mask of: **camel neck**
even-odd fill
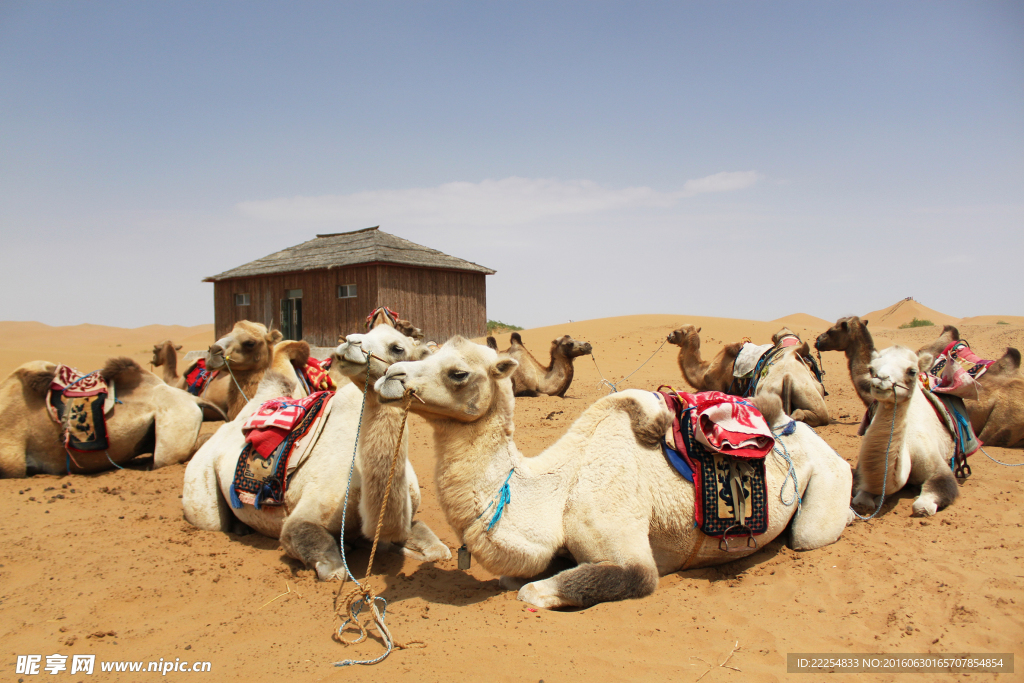
[[[551,351],[549,368],[545,371],[545,378],[549,391],[543,392],[551,395],[564,396],[574,377],[574,365],[572,359],[555,347]]]
[[[681,346],[678,356],[678,363],[683,374],[688,383],[694,387],[699,387],[703,386],[703,377],[710,364],[704,362],[701,357],[699,341],[695,344]]]
[[[231,369],[234,378],[228,386],[228,420],[233,420],[244,407],[248,401],[254,398],[265,370],[253,371],[240,371]],[[228,372],[226,367],[221,371]]]
[[[382,507],[384,511],[381,532],[384,538],[401,538],[408,527],[413,511],[407,509],[408,496],[396,495],[408,483],[405,477],[408,448],[408,428],[404,427],[405,409],[399,405],[381,405],[372,391],[366,394],[359,439],[359,458],[362,477],[360,509],[366,517],[363,521],[365,529],[375,529]],[[391,470],[394,462],[393,481],[390,496],[388,492],[388,481],[392,479]]]
[[[174,382],[179,379],[177,371],[177,353],[172,345],[167,345],[164,350],[164,362],[162,368],[162,372],[165,383],[173,385]]]
[[[859,467],[871,483],[873,491],[881,492],[884,480],[888,494],[902,486],[900,472],[904,464],[901,456],[908,426],[907,421],[912,402],[916,399],[919,391],[915,386],[911,394],[904,400],[895,402],[878,402],[871,422],[863,437]]]

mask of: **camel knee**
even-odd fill
[[[796,409],[790,414],[793,419],[804,423],[811,427],[827,426],[830,422],[827,415],[820,415],[816,412],[811,410]]]
[[[546,609],[568,606],[587,607],[604,602],[641,598],[653,593],[658,584],[658,574],[654,565],[635,564],[619,565],[602,563],[598,564],[584,564],[560,573],[548,579],[527,584],[519,591],[518,599]]]
[[[335,579],[342,580],[347,577],[337,541],[324,527],[314,523],[304,521],[291,524],[286,523],[282,531],[280,540],[288,554],[304,562],[306,566],[315,569],[320,580],[325,581]]]

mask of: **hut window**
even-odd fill
[[[236,306],[246,306],[250,305],[250,293],[243,293],[241,294],[234,294],[234,301]]]
[[[339,285],[337,288],[337,298],[356,298],[357,294],[357,287],[354,283],[349,285]]]

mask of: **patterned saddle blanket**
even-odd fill
[[[104,380],[97,371],[85,374],[72,367],[60,364],[49,388],[46,402],[51,418],[63,427],[65,448],[79,452],[106,451],[109,447],[106,420],[106,414],[112,411],[116,400],[115,388]]]
[[[748,546],[757,547],[753,536],[762,534],[768,529],[767,486],[765,472],[765,457],[775,444],[774,438],[764,418],[754,406],[739,398],[718,392],[681,393],[671,390],[659,392],[674,415],[671,433],[663,442],[666,457],[675,469],[695,486],[695,522],[707,536],[723,539],[722,550],[729,550],[727,538],[748,537]]]
[[[971,468],[967,461],[967,457],[974,454],[980,449],[981,445],[974,432],[963,399],[946,394],[937,394],[927,390],[923,392],[953,438],[954,444],[954,454],[949,464],[956,478],[961,482],[971,475]]]
[[[964,398],[976,399],[980,395],[977,381],[995,361],[982,359],[972,352],[965,341],[960,340],[950,343],[936,358],[929,372],[921,374],[920,379],[929,391]]]
[[[303,384],[307,394],[310,395],[319,391],[335,391],[337,388],[333,379],[328,375],[331,365],[331,359],[327,359],[322,361],[312,357],[310,357],[302,370],[297,372],[300,380]]]
[[[200,358],[196,362],[186,373],[186,391],[195,396],[200,396],[206,389],[214,378],[218,375],[219,371],[215,370],[208,370],[206,367],[206,359]]]
[[[266,402],[246,420],[242,431],[246,433],[246,442],[240,454],[230,492],[231,507],[241,508],[243,504],[251,504],[257,509],[267,506],[279,506],[284,504],[288,481],[294,472],[309,455],[326,422],[335,392],[318,392],[303,399],[277,398]]]

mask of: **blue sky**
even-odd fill
[[[1024,4],[1019,2],[341,3],[0,2],[0,282],[5,292],[0,319],[129,326],[212,322],[212,286],[201,279],[322,233],[372,226],[498,270],[488,283],[488,316],[528,327],[629,313],[670,313],[768,319],[800,311],[828,318],[870,311],[909,296],[950,315],[1024,315]]]

